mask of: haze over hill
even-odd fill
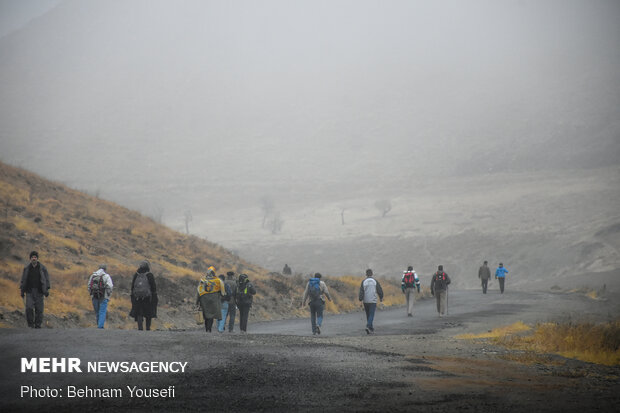
[[[620,4],[616,1],[431,2],[329,1],[288,2],[278,1],[224,3],[212,1],[67,1],[0,40],[0,159],[149,214],[176,229],[184,230],[184,213],[191,212],[190,232],[235,249],[270,269],[279,269],[288,260],[300,271],[354,272],[372,264],[394,273],[410,259],[422,260],[425,273],[441,260],[459,268],[475,267],[481,258],[493,254],[528,263],[522,273],[542,262],[562,273],[565,246],[596,241],[591,235],[615,227],[620,143]],[[528,248],[506,247],[502,256],[496,249],[507,207],[515,213],[508,219],[513,227],[522,226],[518,243]],[[605,265],[592,266],[599,272],[617,268],[617,244],[602,244]],[[283,224],[276,234],[262,227],[261,197],[274,203],[269,220]],[[541,225],[567,201],[570,205],[563,215],[571,227]],[[388,198],[395,205],[384,221],[375,221],[374,202]],[[596,205],[581,201],[588,181],[594,181]],[[545,258],[530,257],[549,241],[559,243]],[[490,213],[475,214],[470,207],[486,209],[484,187],[494,190],[487,196]],[[535,207],[510,194],[516,185],[519,194],[533,197]],[[481,185],[473,196],[458,193],[470,184]],[[426,216],[413,208],[416,198],[423,198]],[[432,224],[439,219],[450,224],[448,231]],[[339,229],[341,209],[349,221]],[[458,243],[441,241],[444,236],[460,238]],[[463,247],[477,242],[479,253]],[[493,231],[478,226],[486,219]],[[504,198],[493,196],[504,187]]]
[[[40,254],[40,258],[50,274],[52,289],[45,305],[46,327],[80,327],[92,326],[92,304],[86,289],[87,277],[103,262],[107,263],[114,285],[107,326],[114,328],[136,328],[129,316],[131,280],[139,262],[145,259],[149,261],[156,281],[159,299],[157,329],[177,329],[195,326],[191,314],[195,305],[197,282],[212,264],[219,275],[231,270],[237,274],[246,273],[257,289],[251,318],[260,320],[295,317],[305,313],[300,306],[306,279],[273,274],[246,261],[220,246],[194,236],[181,234],[153,221],[149,218],[110,202],[87,195],[0,162],[0,327],[24,326],[23,303],[19,293],[21,275],[30,250],[36,249]],[[349,278],[331,281],[331,289],[337,296],[325,306],[331,312],[347,312],[357,307],[357,289],[361,278]],[[398,283],[384,286],[391,297],[385,299],[387,305],[399,304]]]

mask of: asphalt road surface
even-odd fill
[[[0,411],[150,411],[227,411],[242,412],[265,411],[418,411],[451,412],[457,410],[482,411],[616,411],[620,401],[619,368],[600,366],[548,355],[525,364],[514,360],[521,353],[493,346],[487,342],[457,339],[458,334],[484,332],[492,328],[517,322],[602,320],[615,319],[620,313],[618,296],[596,301],[581,295],[507,291],[502,295],[493,291],[486,295],[476,290],[449,292],[449,316],[439,319],[433,299],[416,302],[414,317],[407,317],[404,308],[380,309],[375,318],[375,335],[366,335],[363,311],[341,315],[326,314],[321,336],[312,336],[309,318],[249,324],[248,334],[206,333],[201,329],[182,331],[154,331],[78,329],[0,329]],[[46,358],[62,359],[79,359],[80,372],[33,372],[33,363],[51,371],[53,363],[47,363]],[[116,362],[125,362],[126,371],[113,371]],[[28,363],[24,373],[22,358]]]

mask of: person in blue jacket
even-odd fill
[[[503,294],[504,290],[504,286],[506,274],[508,273],[508,271],[503,265],[503,263],[499,263],[499,267],[496,269],[495,276],[495,280],[496,278],[499,282],[500,288],[500,293]]]

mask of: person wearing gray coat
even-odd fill
[[[483,264],[479,269],[479,273],[478,275],[481,281],[482,288],[483,294],[487,294],[487,290],[488,282],[491,277],[490,269],[489,269],[488,265],[488,261],[485,260]]]
[[[29,256],[30,262],[23,270],[20,286],[21,297],[25,299],[25,310],[28,327],[38,329],[42,327],[44,308],[44,297],[49,297],[50,283],[50,279],[49,274],[45,266],[38,261],[38,251],[32,251]]]

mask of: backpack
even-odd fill
[[[408,271],[404,274],[403,281],[406,288],[414,288],[415,284],[415,277],[413,272],[409,271]]]
[[[141,299],[150,298],[152,294],[148,278],[146,273],[137,273],[134,283],[134,287],[133,294],[136,299]]]
[[[221,289],[220,278],[206,278],[201,280],[198,289],[200,297],[205,294],[219,293]]]
[[[309,283],[308,281],[309,288],[309,292],[310,302],[315,302],[321,299],[320,280],[319,278],[310,278]]]
[[[90,291],[93,298],[99,299],[104,298],[105,294],[105,283],[103,278],[104,274],[100,274],[94,273],[91,279],[90,286]]]
[[[236,301],[237,305],[245,305],[252,304],[253,298],[252,299],[253,291],[249,287],[251,286],[249,282],[245,282],[237,285]]]
[[[221,297],[221,300],[226,302],[230,302],[232,297],[232,292],[229,284],[225,283],[224,283],[226,295]]]
[[[445,290],[447,286],[446,279],[446,274],[447,273],[443,272],[441,274],[436,272],[435,277],[435,290]]]

